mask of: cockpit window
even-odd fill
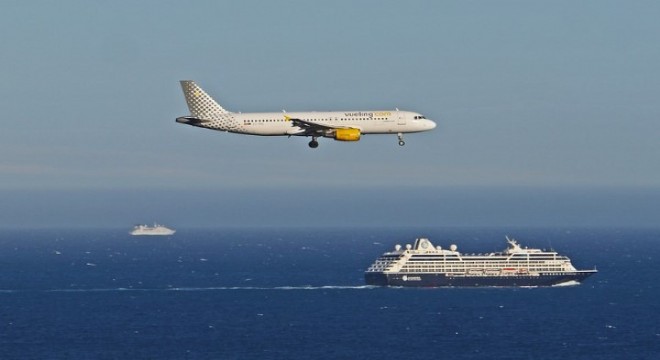
[[[414,119],[426,119],[426,117],[421,115],[417,115],[419,116],[414,116]]]

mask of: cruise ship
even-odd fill
[[[175,233],[175,230],[166,227],[162,225],[156,224],[152,227],[147,225],[143,225],[139,224],[141,225],[136,225],[130,233],[130,235],[138,236],[139,235],[158,235],[162,236],[167,235],[171,235]]]
[[[378,258],[365,272],[366,284],[380,286],[424,287],[441,287],[445,286],[462,287],[475,287],[490,286],[497,287],[570,285],[579,283],[591,275],[597,272],[595,268],[591,270],[577,270],[571,263],[570,259],[553,251],[521,247],[516,240],[506,237],[508,248],[500,252],[481,254],[464,254],[459,252],[455,244],[446,249],[434,246],[428,238],[417,238],[413,245],[409,244],[404,248],[397,244],[392,252],[387,252]]]

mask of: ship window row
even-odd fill
[[[410,267],[425,267],[442,268],[446,267],[459,268],[503,268],[507,267],[538,268],[543,267],[562,268],[565,266],[562,264],[529,264],[525,263],[491,264],[428,264],[419,263],[415,264],[407,264],[403,266]]]
[[[409,261],[404,265],[409,265],[413,266],[420,265],[435,265],[440,266],[444,265],[453,266],[503,266],[526,265],[534,265],[539,266],[543,265],[550,266],[560,266],[564,265],[571,264],[567,262],[551,261],[505,261],[491,262],[469,261],[449,261],[445,262],[431,261]]]
[[[559,266],[567,262],[556,261],[524,260],[498,261],[462,261],[458,260],[454,261],[430,261],[423,259],[417,260],[412,260],[408,262],[408,264],[423,265],[439,265],[448,264],[470,266],[487,266],[491,267],[496,266],[536,265],[552,265]]]
[[[389,266],[371,266],[370,269],[375,269],[384,270],[389,268]]]
[[[438,271],[434,269],[402,269],[402,272],[409,273],[433,273],[437,272],[448,273],[460,274],[471,273],[477,273],[483,271],[487,274],[519,274],[519,271],[515,270],[508,272],[497,271],[491,270],[469,269],[445,269],[441,271]],[[558,274],[563,272],[563,269],[520,269],[525,273],[531,273],[535,274],[539,273],[548,274]]]
[[[423,258],[409,259],[410,262],[437,262],[435,263],[444,262],[460,262],[464,261],[463,259],[456,257],[456,258],[436,259],[427,258]]]
[[[523,266],[555,266],[560,267],[569,264],[563,263],[533,262],[504,262],[492,263],[470,262],[456,262],[452,263],[448,262],[447,263],[429,262],[408,262],[403,266],[455,266],[462,267],[500,267]]]
[[[409,262],[418,263],[422,263],[426,262],[431,263],[439,263],[450,262],[454,263],[458,262],[463,263],[509,263],[513,262],[520,263],[563,263],[566,261],[560,261],[552,259],[533,259],[535,260],[527,259],[513,259],[505,260],[507,259],[495,260],[486,260],[472,259],[468,260],[462,259],[447,259],[443,260],[439,259],[410,259]]]
[[[431,269],[440,271],[448,269],[476,269],[499,270],[505,268],[523,269],[536,270],[562,270],[563,266],[497,266],[444,266],[422,265],[417,264],[413,266],[409,265],[405,265],[401,268],[404,270],[419,269],[431,270]]]
[[[496,269],[509,267],[522,268],[539,268],[543,267],[560,268],[564,267],[563,264],[420,264],[407,264],[403,266],[412,268],[414,267],[437,268],[473,268],[492,269]]]
[[[538,254],[534,253],[528,253],[506,254],[502,253],[490,254],[463,253],[462,253],[461,256],[474,258],[472,257],[486,258],[491,259],[499,257],[503,258],[514,257],[548,257],[552,258],[556,256],[554,254],[542,253]],[[443,257],[458,256],[458,254],[432,254],[418,254],[412,255],[412,258],[421,257]]]
[[[374,263],[373,266],[388,266],[392,264],[394,262],[376,262],[378,263]]]
[[[551,255],[533,255],[529,256],[525,255],[501,256],[475,256],[463,254],[464,257],[473,260],[482,260],[493,261],[509,259],[518,259],[522,260],[530,259],[547,260],[564,259],[560,257],[555,257]],[[422,259],[433,260],[439,260],[462,259],[457,255],[433,255],[429,254],[427,255],[415,255],[410,258],[411,261],[424,260]]]
[[[377,262],[373,264],[378,265],[388,265],[396,262],[394,261],[377,261]]]

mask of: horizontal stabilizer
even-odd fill
[[[181,123],[197,126],[206,123],[210,123],[211,121],[212,120],[198,119],[200,118],[190,117],[180,117],[176,119],[176,122]]]

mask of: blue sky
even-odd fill
[[[660,69],[660,24],[657,20],[660,4],[654,1],[563,1],[541,2],[515,1],[275,1],[138,1],[7,1],[0,3],[0,102],[3,114],[3,129],[0,133],[0,193],[29,194],[47,191],[73,192],[98,191],[245,191],[247,198],[273,190],[313,199],[299,212],[324,202],[324,190],[353,192],[372,187],[407,193],[463,188],[605,189],[660,189]],[[253,137],[221,133],[175,124],[174,119],[188,112],[177,81],[193,78],[225,107],[235,111],[407,109],[420,112],[439,123],[433,132],[407,135],[405,148],[397,146],[395,136],[366,136],[358,143],[342,143],[322,138],[320,148],[310,151],[305,138]],[[4,202],[0,212],[10,215],[12,204]],[[29,212],[19,220],[29,223]],[[80,205],[71,211],[85,211]]]

